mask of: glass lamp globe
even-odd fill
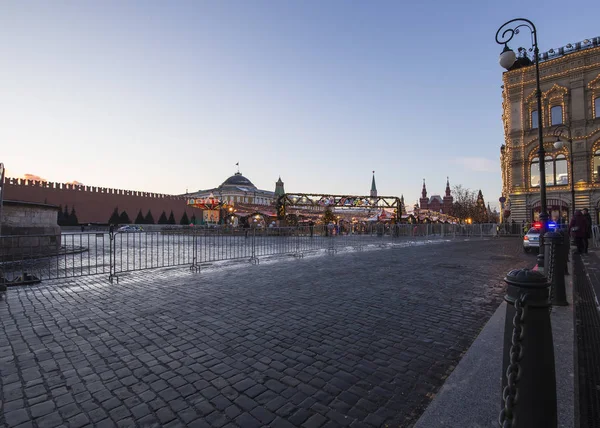
[[[554,148],[556,149],[560,149],[564,146],[564,142],[560,140],[557,140],[554,144]]]
[[[516,56],[515,52],[506,46],[505,47],[504,49],[500,55],[499,59],[499,63],[503,68],[508,69],[516,62]]]

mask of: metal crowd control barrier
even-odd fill
[[[592,236],[593,246],[596,248],[600,248],[600,225],[593,225],[592,228]]]
[[[497,232],[497,225],[407,224],[390,225],[378,224],[342,224],[342,227],[323,226],[275,227],[271,228],[191,227],[175,227],[164,230],[125,232],[114,231],[102,232],[65,233],[58,235],[0,236],[0,283],[31,283],[45,280],[104,274],[112,281],[118,278],[121,273],[150,269],[178,266],[186,266],[198,272],[201,266],[209,263],[233,260],[248,260],[256,265],[262,257],[284,255],[300,257],[307,253],[321,251],[332,253],[347,249],[357,251],[369,248],[404,246],[424,240],[475,238],[494,237]]]

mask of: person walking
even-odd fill
[[[588,253],[589,240],[592,236],[592,221],[591,216],[589,213],[588,208],[584,208],[582,211],[583,215],[586,219],[587,221],[586,236],[584,240],[584,253]]]
[[[576,244],[577,248],[577,254],[580,254],[584,252],[584,242],[587,235],[587,220],[583,215],[581,210],[576,210],[574,215],[570,223],[569,228],[569,232],[575,239]]]

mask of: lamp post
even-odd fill
[[[575,197],[574,174],[573,146],[571,130],[570,126],[561,125],[556,128],[554,135],[558,137],[557,141],[554,143],[554,147],[557,149],[564,147],[565,143],[559,139],[561,138],[563,130],[567,130],[567,140],[569,144],[569,154],[570,174],[569,178],[571,190],[571,202],[572,206],[571,219],[573,218],[575,211]]]
[[[539,144],[538,155],[540,160],[539,164],[540,174],[540,188],[541,208],[540,219],[541,225],[540,238],[544,235],[547,230],[548,215],[547,210],[546,183],[545,156],[545,151],[543,143],[543,121],[542,104],[541,100],[542,94],[540,86],[539,57],[539,50],[537,38],[537,31],[535,25],[529,20],[522,18],[517,18],[504,23],[498,30],[495,37],[497,44],[504,45],[504,49],[500,55],[499,61],[500,65],[506,69],[510,69],[515,63],[517,59],[515,52],[508,47],[508,42],[510,42],[515,34],[519,34],[519,29],[524,27],[529,29],[533,38],[533,46],[529,51],[533,50],[536,79],[536,92],[538,119],[538,138]],[[538,256],[538,265],[541,269],[544,265],[542,250]],[[519,48],[519,52],[526,50],[522,48]],[[543,248],[541,241],[540,248]]]

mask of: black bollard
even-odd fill
[[[562,234],[563,238],[563,248],[562,246],[563,253],[564,271],[566,275],[569,275],[569,271],[568,264],[569,266],[570,246],[570,237],[567,230],[563,229],[559,232]]]
[[[536,258],[539,271],[545,273],[545,265],[546,261],[544,259],[544,249],[543,238],[540,234],[539,242],[539,246],[537,258]]]
[[[547,232],[544,236],[544,251],[547,269],[546,274],[551,282],[551,302],[553,306],[568,306],[566,294],[564,271],[565,264],[564,259],[564,252],[563,237],[560,233],[554,232]]]
[[[557,428],[557,410],[554,354],[549,306],[549,284],[546,277],[539,272],[526,269],[510,271],[504,280],[508,285],[505,299],[507,303],[504,340],[502,382],[502,405],[499,421],[501,427]]]

